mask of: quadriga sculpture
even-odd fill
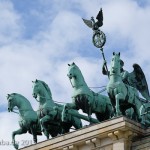
[[[13,94],[8,94],[7,98],[8,102],[8,111],[12,113],[15,106],[18,108],[20,117],[19,123],[20,127],[21,128],[17,130],[12,133],[12,141],[15,148],[18,149],[18,145],[19,146],[15,141],[15,135],[18,135],[23,134],[28,132],[33,135],[33,140],[36,144],[37,142],[37,135],[42,135],[39,121],[37,114],[33,109],[30,103],[25,97],[21,95],[16,93],[11,93]]]
[[[61,116],[62,118],[63,105],[57,104],[53,101],[51,92],[49,87],[44,81],[36,80],[34,81],[33,82],[33,97],[36,98],[39,103],[39,117],[41,118],[40,121],[45,135],[49,140],[49,134],[53,137],[58,135],[59,134],[69,132],[70,128],[73,126],[77,129],[82,128],[82,123],[80,119],[71,115],[68,115],[66,122],[63,122]],[[77,111],[74,113],[78,113]]]
[[[102,95],[98,93],[93,92],[87,85],[81,72],[77,65],[74,63],[70,64],[69,63],[68,73],[69,74],[67,74],[71,83],[73,90],[72,99],[72,103],[68,103],[65,105],[65,109],[71,109],[69,108],[78,109],[82,109],[83,112],[88,114],[89,118],[90,123],[91,122],[90,120],[92,112],[93,114],[94,112],[97,118],[100,122],[105,120],[111,118],[113,112],[111,103],[109,97]]]
[[[136,115],[136,117],[139,122],[141,121],[140,108],[142,106],[142,102],[141,102],[139,97],[138,92],[135,88],[130,86],[123,83],[122,78],[120,72],[120,53],[116,54],[117,53],[113,53],[112,60],[111,59],[111,64],[109,76],[109,81],[107,85],[107,91],[110,98],[115,111],[115,115],[117,116],[121,115],[125,115],[125,111],[130,108],[133,108]]]

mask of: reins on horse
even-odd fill
[[[107,90],[106,89],[106,88],[103,89],[97,93],[101,93]]]
[[[36,98],[35,98],[37,102],[41,102]]]
[[[12,111],[13,113],[20,114],[19,112]]]
[[[141,104],[146,103],[150,103],[150,101],[148,100],[146,100],[142,98],[137,96],[137,98],[143,103]]]
[[[18,114],[20,114],[20,113],[13,110],[11,112]],[[20,110],[21,111],[28,111],[28,109],[22,110],[24,109],[20,109]],[[19,109],[15,108],[12,109],[18,110],[19,110]]]
[[[74,86],[72,84],[70,77],[69,80],[72,86],[73,89]]]
[[[64,104],[68,104],[64,102],[54,101],[53,99],[54,102],[62,104],[60,103]],[[41,96],[38,97],[44,98],[48,100],[52,100],[51,99]],[[37,102],[41,102],[39,101],[35,98]]]
[[[100,86],[102,87],[88,87],[91,88],[103,88],[104,87],[104,89],[103,89],[97,93],[101,93],[105,91],[106,91],[106,86]],[[56,101],[53,100],[54,102],[62,104],[66,104],[68,103]],[[52,100],[43,96],[39,96],[39,97],[44,98],[48,100]],[[70,84],[71,82],[72,87],[74,87],[72,84],[71,79],[69,77]],[[35,98],[37,102],[41,102],[36,98]]]
[[[102,86],[100,87],[88,87],[91,88],[102,88],[107,86]]]
[[[114,76],[118,76],[120,77],[122,76],[117,74]],[[115,74],[110,74],[109,77],[113,75]]]
[[[69,79],[69,80],[72,86],[73,89],[75,86],[73,86],[70,78]],[[76,78],[76,76],[74,76],[72,77]],[[84,84],[80,85],[80,86],[84,86],[82,85]]]
[[[98,93],[102,93],[102,92],[106,91],[106,86],[101,86],[101,87],[89,87],[89,88],[103,88],[102,90],[100,90]],[[103,87],[104,87],[104,88]]]

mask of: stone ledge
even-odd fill
[[[132,150],[138,150],[139,148],[139,150],[143,149],[148,148],[150,149],[150,135],[146,137],[139,137],[137,140],[133,141],[132,146]]]
[[[29,147],[22,148],[21,150],[53,150],[74,149],[78,149],[75,147],[89,143],[94,145],[96,141],[97,138],[97,140],[102,139],[109,139],[108,145],[113,143],[113,140],[117,140],[123,138],[129,138],[129,136],[142,136],[146,134],[146,130],[144,130],[140,124],[124,117],[118,117],[107,121],[83,128],[79,130],[60,136],[57,137],[52,139],[37,143],[37,144],[29,146]]]

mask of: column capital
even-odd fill
[[[109,137],[114,141],[118,139],[116,135],[112,132],[110,133],[108,133],[108,137]]]

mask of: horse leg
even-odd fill
[[[68,109],[75,109],[76,107],[77,106],[73,103],[68,103],[64,105],[63,108],[62,112],[61,113],[61,121],[63,122],[67,122],[68,118]]]
[[[69,132],[72,125],[69,123],[62,123],[62,130],[61,134],[64,134]]]
[[[63,107],[63,109],[61,113],[61,121],[63,122],[67,122],[68,114],[66,103]]]
[[[28,131],[22,128],[21,128],[17,130],[12,132],[12,139],[13,147],[14,145],[15,149],[18,149],[19,145],[15,142],[15,136],[18,135],[22,134],[27,132]]]
[[[66,105],[65,103],[65,107],[69,109],[76,109],[76,104],[74,103],[67,103]]]
[[[110,119],[114,116],[114,112],[113,107],[111,104],[107,104],[106,107],[105,113],[107,117],[106,119]]]
[[[35,123],[33,125],[32,123],[30,130],[31,128],[31,132],[33,136],[33,139],[34,143],[37,143],[37,138],[36,129],[37,127]]]
[[[112,112],[113,110],[112,114],[112,118],[116,117],[117,116],[116,113],[116,105],[113,105],[113,109]]]
[[[42,125],[42,130],[47,138],[48,140],[49,138],[49,136],[48,127],[47,127],[50,120],[51,122],[53,117],[49,116],[51,115],[47,115],[45,116],[44,117],[40,119],[41,127]]]
[[[71,117],[71,121],[73,125],[75,128],[75,129],[79,129],[82,128],[82,123],[80,119],[76,117],[72,116]]]
[[[122,98],[122,94],[120,93],[115,96],[116,102],[116,107],[115,105],[116,113],[117,116],[123,115],[122,114],[120,110],[120,100],[124,99]]]
[[[134,110],[135,112],[137,117],[136,117],[138,122],[141,122],[142,120],[139,110],[139,107],[136,105],[135,104]]]
[[[91,107],[89,107],[88,114],[88,119],[91,125],[92,124],[93,124],[91,120],[91,115],[92,115],[91,111],[92,113]]]

